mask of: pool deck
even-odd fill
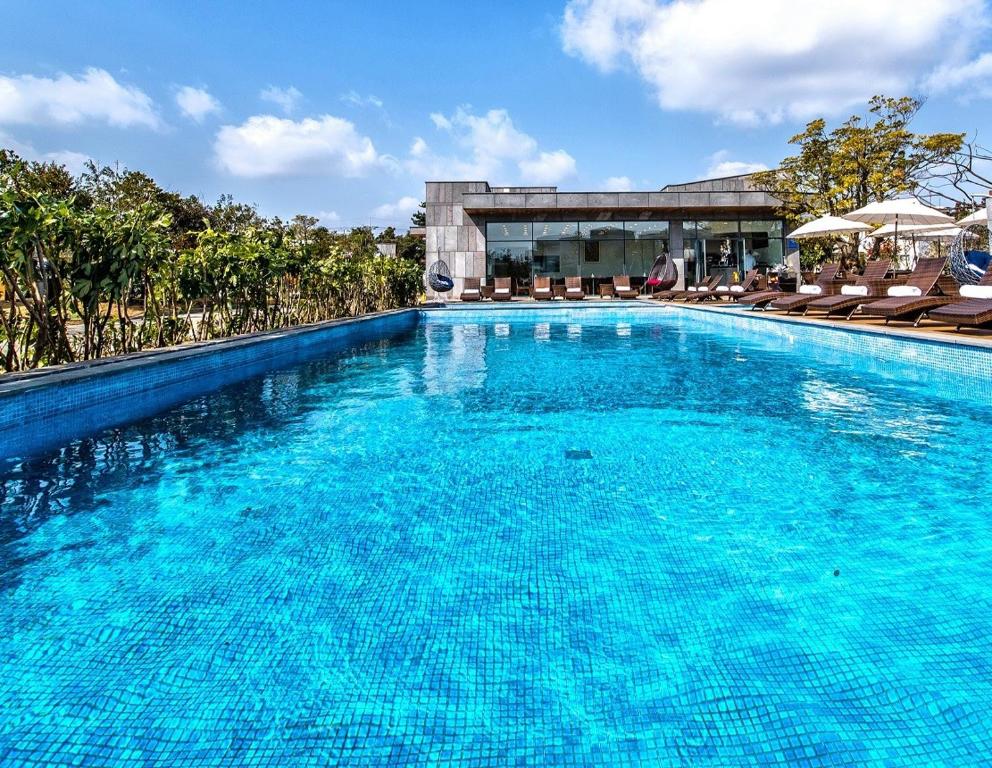
[[[782,322],[870,333],[891,337],[933,341],[952,345],[992,349],[992,329],[964,329],[957,332],[953,326],[925,319],[916,329],[909,323],[898,322],[887,326],[882,318],[855,317],[850,320],[828,320],[821,317],[805,317],[772,310],[751,310],[729,302],[709,303],[662,302],[641,297],[633,300],[605,299],[589,299],[581,301],[538,301],[528,298],[515,298],[509,302],[465,302],[435,303],[423,305],[421,309],[443,308],[464,310],[554,307],[634,307],[638,306],[671,307],[693,311],[736,315],[745,313],[750,317],[765,319],[771,322]]]

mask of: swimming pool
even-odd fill
[[[985,446],[992,415],[980,378],[921,376],[918,362],[869,363],[861,354],[804,343],[802,328],[790,340],[703,322],[686,310],[436,311],[384,338],[301,358],[148,418],[6,463],[0,485],[0,765],[241,766],[350,765],[611,765],[981,765],[992,751],[992,541]]]

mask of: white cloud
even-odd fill
[[[206,116],[219,112],[221,108],[221,103],[205,89],[188,86],[183,86],[176,92],[175,100],[183,115],[199,124]]]
[[[60,150],[62,151],[49,152],[42,155],[41,159],[59,164],[65,166],[69,173],[75,176],[81,175],[91,160],[90,156],[83,153],[67,150]]]
[[[875,93],[899,95],[912,92],[933,69],[951,61],[960,64],[979,37],[985,12],[983,0],[836,0],[830,3],[797,3],[792,0],[676,0],[569,0],[561,29],[564,50],[605,72],[631,67],[651,88],[663,109],[713,112],[726,122],[751,125],[830,114],[863,103]]]
[[[530,159],[522,159],[518,164],[523,182],[534,184],[557,184],[563,180],[574,176],[576,172],[576,160],[564,150],[556,150],[552,152],[540,152],[537,157]]]
[[[218,131],[215,142],[215,153],[218,164],[227,171],[238,176],[255,178],[281,176],[326,175],[358,177],[387,162],[388,158],[378,154],[371,140],[359,133],[351,122],[329,115],[297,121],[268,115],[256,115],[237,126],[225,125]]]
[[[386,203],[377,207],[373,211],[373,216],[380,219],[385,219],[406,218],[413,214],[418,208],[421,202],[418,198],[411,196],[405,196],[393,203]]]
[[[425,140],[421,137],[415,137],[410,148],[410,155],[415,158],[422,157],[427,154],[429,148]]]
[[[935,70],[927,80],[927,90],[932,93],[956,92],[965,100],[975,97],[992,98],[992,53],[984,53],[973,60],[959,64],[945,64]]]
[[[37,77],[32,75],[0,76],[0,124],[47,125],[71,126],[87,122],[103,122],[116,127],[142,126],[157,129],[160,125],[152,99],[137,87],[121,84],[105,70],[90,68],[78,76],[60,74],[53,78]]]
[[[768,170],[767,165],[759,162],[748,162],[736,160],[732,160],[729,151],[721,150],[708,157],[708,165],[703,178],[719,178],[754,173],[760,171]]]
[[[341,218],[337,211],[320,211],[317,215],[321,225],[329,228],[340,222]]]
[[[430,113],[430,118],[437,128],[444,130],[448,130],[452,127],[451,123],[442,113]]]
[[[25,160],[40,162],[53,162],[65,166],[71,175],[78,176],[84,171],[91,158],[86,154],[69,150],[63,150],[47,152],[40,152],[31,144],[21,142],[8,135],[0,132],[0,146],[11,150]]]
[[[602,184],[603,191],[614,192],[624,192],[633,190],[633,182],[628,176],[610,176]]]
[[[364,96],[353,90],[342,96],[341,100],[354,106],[361,107],[373,107],[379,109],[383,108],[384,104],[383,100],[376,96],[371,94]]]
[[[415,138],[405,165],[409,172],[421,178],[488,180],[504,183],[519,180],[525,183],[541,183],[552,184],[576,174],[576,160],[563,149],[546,150],[540,147],[536,139],[517,128],[506,109],[492,109],[478,116],[468,107],[459,107],[451,117],[432,112],[430,119],[447,140],[454,144],[455,154],[437,154],[422,137]]]
[[[284,114],[288,115],[293,113],[302,97],[302,93],[295,87],[282,88],[270,85],[259,93],[259,98],[276,105],[282,110]]]

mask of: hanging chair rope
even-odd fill
[[[445,261],[439,260],[432,264],[426,273],[425,278],[426,283],[433,291],[441,293],[451,291],[454,285],[449,269]]]

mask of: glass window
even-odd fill
[[[625,223],[625,231],[627,239],[659,239],[668,240],[669,236],[669,226],[667,221],[641,221],[631,222],[629,221]]]
[[[626,242],[625,269],[627,275],[646,277],[657,257],[669,251],[669,223],[665,221],[627,221],[625,225]]]
[[[784,262],[783,222],[779,220],[755,221],[741,221],[741,229],[744,247],[744,270],[757,268],[763,272],[776,267]]]
[[[531,240],[532,235],[532,224],[529,222],[498,222],[494,223],[487,223],[487,242],[497,242]]]
[[[626,245],[626,271],[627,275],[646,277],[657,258],[663,254],[668,253],[669,240],[627,240]]]
[[[575,222],[533,222],[533,236],[535,241],[577,240],[579,236],[578,229],[578,224]]]
[[[624,240],[586,240],[583,244],[583,257],[580,274],[584,277],[607,277],[624,274]]]
[[[546,276],[559,277],[577,274],[580,244],[577,240],[539,240],[534,243],[533,265],[535,274]]]
[[[723,277],[726,285],[740,277],[742,265],[743,248],[739,236],[739,225],[737,221],[704,220],[696,222],[695,240],[693,244],[697,280],[720,273]]]
[[[533,249],[531,241],[504,242],[493,242],[487,244],[487,277],[498,277],[530,278],[533,255]]]
[[[697,242],[697,227],[695,221],[684,221],[682,225],[683,233],[683,247],[681,256],[684,261],[684,274],[686,285],[693,284],[701,279],[701,269],[700,260],[696,255],[702,251],[702,245]]]
[[[559,277],[570,274],[576,274],[579,250],[578,222],[533,222],[534,242],[534,272],[543,276]]]
[[[579,225],[579,233],[582,238],[588,240],[615,240],[624,238],[624,226],[622,222],[581,222]]]

